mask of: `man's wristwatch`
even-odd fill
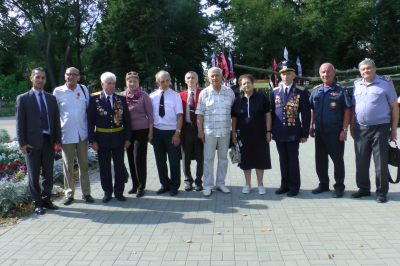
[[[181,130],[180,129],[176,129],[177,132],[181,133]]]
[[[342,129],[343,132],[347,133],[348,131],[348,129]]]

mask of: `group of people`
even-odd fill
[[[297,64],[287,60],[280,62],[278,66],[282,81],[279,86],[271,91],[271,103],[265,95],[254,91],[254,77],[248,73],[237,79],[243,93],[236,97],[232,90],[222,84],[222,72],[220,68],[214,67],[208,70],[209,86],[202,90],[198,89],[198,74],[190,70],[184,77],[188,89],[178,94],[170,88],[171,78],[168,72],[160,71],[155,76],[158,89],[149,95],[140,88],[139,74],[132,71],[125,75],[127,89],[121,93],[115,93],[116,76],[109,71],[101,75],[102,91],[90,94],[86,86],[78,84],[81,75],[78,69],[71,67],[66,70],[64,85],[54,89],[53,95],[43,91],[46,80],[45,70],[41,68],[33,69],[31,75],[32,89],[17,97],[17,136],[21,151],[26,157],[30,190],[37,214],[44,214],[45,209],[58,209],[50,200],[53,181],[54,148],[62,147],[62,152],[65,192],[64,206],[74,202],[75,190],[73,175],[75,152],[77,159],[83,200],[90,203],[95,201],[91,195],[88,167],[88,141],[98,154],[101,185],[104,192],[103,203],[109,202],[113,197],[124,202],[125,176],[124,153],[126,149],[133,188],[127,192],[141,198],[145,193],[147,174],[147,154],[148,142],[153,145],[159,179],[161,186],[157,194],[169,192],[171,196],[177,195],[181,182],[181,158],[186,191],[203,191],[204,196],[210,196],[214,189],[230,194],[229,188],[225,185],[228,163],[228,149],[231,142],[239,147],[241,154],[240,168],[244,171],[245,183],[242,192],[246,194],[251,191],[251,170],[255,168],[259,194],[267,193],[263,183],[264,170],[271,169],[270,149],[269,142],[274,138],[279,155],[281,178],[281,186],[274,193],[296,196],[300,189],[299,144],[307,141],[309,136],[315,137],[315,163],[320,185],[311,192],[315,194],[329,191],[328,160],[329,155],[334,163],[334,198],[341,198],[344,193],[344,142],[347,138],[348,126],[355,141],[356,167],[356,182],[360,190],[350,195],[355,198],[370,195],[369,165],[372,152],[375,161],[377,202],[385,202],[388,191],[388,140],[395,140],[399,113],[396,94],[392,81],[376,74],[375,62],[366,58],[358,65],[362,78],[354,83],[354,96],[351,100],[345,87],[335,81],[335,67],[329,63],[321,64],[320,74],[323,84],[315,87],[309,96],[307,90],[293,82],[297,73]],[[190,168],[192,159],[197,162],[195,179]],[[214,162],[217,149],[217,171],[214,179]],[[113,181],[111,158],[113,163],[114,177]]]

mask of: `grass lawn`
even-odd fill
[[[15,115],[15,109],[14,102],[9,102],[7,105],[5,100],[2,103],[2,107],[0,109],[0,116],[11,116]]]

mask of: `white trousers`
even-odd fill
[[[227,172],[228,162],[227,154],[230,138],[229,134],[223,137],[213,137],[205,134],[204,151],[204,162],[203,185],[204,189],[212,189],[216,186],[225,186],[225,180]],[[214,186],[214,173],[213,169],[214,165],[215,151],[218,146],[218,159],[216,179],[216,183]]]

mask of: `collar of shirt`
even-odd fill
[[[188,89],[187,92],[187,99],[189,99],[192,91]],[[193,96],[195,100],[196,98],[197,88],[193,91],[194,95]]]
[[[244,96],[244,94],[243,92],[240,96],[240,100],[246,99],[248,98]],[[253,91],[252,96],[251,94],[250,98],[255,98],[256,97],[255,94],[257,92]]]
[[[375,76],[372,82],[368,84],[366,82],[364,78],[362,79],[361,84],[367,86],[374,84],[376,84],[380,83],[380,79],[378,75],[376,73]]]
[[[286,86],[283,82],[281,83],[283,87],[281,88],[283,88],[283,92],[286,92],[286,88],[287,88],[291,89],[293,85],[293,81],[290,85]]]
[[[36,90],[33,86],[32,89],[37,97],[39,97],[39,95],[40,91]],[[43,96],[45,94],[44,91],[44,90],[41,91],[42,93]]]

